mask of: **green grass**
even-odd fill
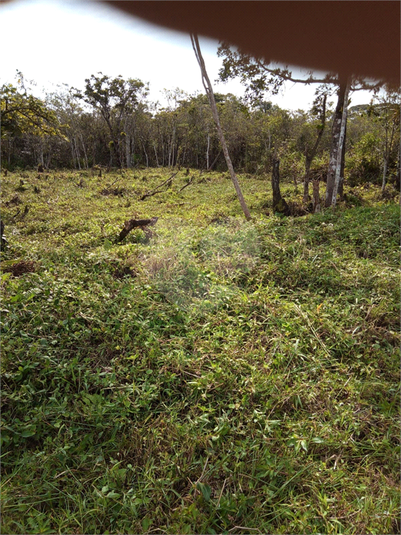
[[[2,211],[8,244],[2,253],[2,532],[7,534],[60,533],[203,533],[303,533],[392,534],[400,532],[399,437],[399,204],[380,200],[378,189],[355,190],[347,205],[306,217],[282,218],[272,215],[270,181],[239,176],[254,219],[246,223],[226,174],[195,174],[195,182],[179,193],[187,178],[180,172],[169,190],[140,202],[139,197],[169,177],[168,171],[157,169],[93,177],[90,172],[12,173],[3,178]],[[119,244],[116,239],[126,219],[159,216],[152,237],[137,229]],[[284,183],[283,192],[288,200],[300,203],[300,194]],[[121,196],[100,194],[109,187],[125,189]]]

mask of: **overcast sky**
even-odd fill
[[[150,84],[150,100],[166,105],[162,90],[179,88],[190,94],[203,91],[199,69],[188,35],[151,25],[139,19],[121,14],[118,10],[96,1],[69,0],[16,0],[0,4],[0,83],[14,83],[17,69],[22,72],[26,80],[34,80],[37,84],[35,92],[39,96],[42,89],[49,92],[57,90],[57,85],[65,83],[78,88],[84,88],[84,79],[99,72],[113,77],[121,74],[125,78],[138,78]],[[288,82],[284,94],[268,98],[285,109],[309,109],[313,100],[314,88]],[[211,80],[216,80],[222,60],[217,57],[218,41],[201,38],[200,43]],[[215,91],[243,95],[244,89],[237,80],[224,84],[214,83]],[[370,96],[364,92],[359,92],[352,97],[352,105],[369,102]]]

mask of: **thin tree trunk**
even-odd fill
[[[345,158],[346,125],[347,123],[348,101],[349,92],[350,86],[349,82],[347,82],[344,99],[344,105],[343,103],[341,126],[339,140],[339,149],[337,153],[337,160],[335,176],[333,192],[332,199],[332,205],[335,206],[337,201],[337,197],[339,189],[341,178],[342,171],[344,167],[343,162]]]
[[[173,167],[174,165],[174,153],[175,133],[175,126],[174,124],[173,129],[172,136],[170,144],[168,162],[168,167]]]
[[[82,135],[81,133],[80,138],[81,143],[83,150],[85,163],[86,169],[89,169],[87,153],[84,142],[83,141]]]
[[[310,157],[308,156],[306,157],[305,166],[304,185],[303,202],[306,203],[309,201],[309,189],[310,173],[310,169],[312,161]]]
[[[327,179],[325,206],[328,207],[336,204],[336,199],[341,171],[341,156],[343,143],[345,143],[345,127],[347,115],[347,109],[349,89],[349,81],[340,83],[337,105],[334,116],[332,131],[332,144]]]
[[[381,192],[384,193],[385,191],[386,185],[386,181],[388,165],[388,160],[386,157],[384,160],[383,168],[382,183]]]
[[[142,139],[141,138],[142,147],[143,145],[143,150],[145,155],[146,161],[146,166],[148,169],[149,165],[149,158],[146,150],[145,145]]]
[[[387,181],[388,164],[389,162],[390,156],[392,149],[395,131],[395,126],[393,122],[390,138],[388,141],[388,128],[386,128],[386,136],[385,153],[384,157],[383,170],[382,186],[381,190],[383,194],[384,193]]]
[[[221,154],[221,149],[215,158],[212,163],[207,169],[209,171],[213,168]]]
[[[344,183],[345,165],[345,161],[346,143],[345,142],[347,134],[347,122],[345,125],[345,137],[344,142],[342,147],[341,158],[340,178],[338,190],[338,195],[341,201],[345,200],[344,199]]]
[[[206,167],[208,171],[209,169],[209,159],[210,141],[210,135],[208,131],[207,138],[207,143],[206,160]]]
[[[154,151],[156,160],[156,166],[159,167],[158,158],[158,156],[156,146],[157,145],[153,144]]]
[[[131,139],[130,135],[126,132],[125,142],[126,156],[126,167],[129,168],[131,167]]]
[[[75,156],[73,143],[71,140],[70,145],[71,151],[72,163],[72,167],[75,168]]]
[[[398,160],[397,169],[395,186],[398,191],[400,190],[401,182],[401,135],[400,138],[398,150]],[[400,197],[400,203],[401,201],[401,195]]]
[[[109,129],[112,142],[112,150],[110,156],[110,168],[112,165],[112,152],[116,158],[117,162],[117,166],[121,169],[122,165],[120,150],[118,149],[120,149],[118,141],[114,135],[113,127],[112,126],[109,117],[103,113],[102,114],[106,122]]]
[[[242,193],[238,180],[235,174],[221,126],[215,100],[212,86],[206,70],[204,60],[202,56],[198,38],[195,34],[191,34],[191,39],[196,58],[201,69],[202,81],[206,93],[208,97],[212,112],[216,125],[220,141],[226,161],[238,198],[246,219],[250,220],[251,216]]]
[[[313,207],[314,213],[317,213],[321,211],[319,188],[320,181],[317,179],[318,180],[313,180]]]
[[[40,143],[40,156],[39,154],[40,159],[40,163],[43,167],[44,165],[44,154],[43,145],[43,141],[41,138]]]
[[[279,166],[280,162],[278,158],[273,158],[272,180],[273,200],[273,211],[281,213],[285,215],[289,215],[290,213],[288,205],[284,198],[281,195],[279,183]]]
[[[80,156],[79,149],[76,137],[74,137],[75,155],[76,153],[77,166],[80,171],[81,169],[80,160]]]
[[[8,136],[7,138],[7,157],[8,169],[10,169],[11,165],[11,142]]]
[[[52,155],[51,147],[50,149],[49,147],[46,157],[46,169],[49,169],[51,161]]]

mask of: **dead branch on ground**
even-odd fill
[[[158,193],[161,193],[160,188],[167,184],[170,184],[175,176],[178,174],[178,171],[172,175],[165,181],[158,186],[153,190],[150,192],[144,194],[140,199],[141,201],[145,199]]]
[[[158,217],[154,217],[150,219],[137,220],[133,219],[125,221],[124,226],[119,235],[118,240],[120,242],[127,236],[129,232],[135,228],[140,228],[146,232],[145,227],[150,226],[154,226],[158,220]]]
[[[183,191],[183,190],[194,182],[194,178],[196,177],[192,177],[185,185],[184,183],[184,186],[177,191],[179,192]]]

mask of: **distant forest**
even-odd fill
[[[181,167],[205,170],[227,170],[207,97],[202,94],[189,95],[179,89],[164,92],[168,104],[163,107],[148,100],[148,85],[137,79],[112,78],[99,73],[87,79],[84,92],[65,85],[60,91],[48,94],[42,99],[35,98],[30,87],[21,74],[15,84],[5,84],[0,88],[1,106],[1,161],[3,170],[32,169],[39,165],[46,169],[64,168],[87,169],[96,166],[109,168]],[[326,86],[324,91],[320,91],[311,109],[292,111],[282,109],[260,96],[240,99],[232,94],[215,94],[221,122],[235,170],[259,176],[271,172],[273,158],[280,158],[281,180],[303,181],[305,176],[326,180],[333,139],[333,123],[336,112],[335,106],[341,88]],[[348,112],[342,171],[350,185],[371,182],[384,185],[390,181],[399,185],[400,169],[400,112],[398,91],[384,87],[380,92],[372,93],[372,102],[366,105],[352,106],[352,93],[346,105]]]

